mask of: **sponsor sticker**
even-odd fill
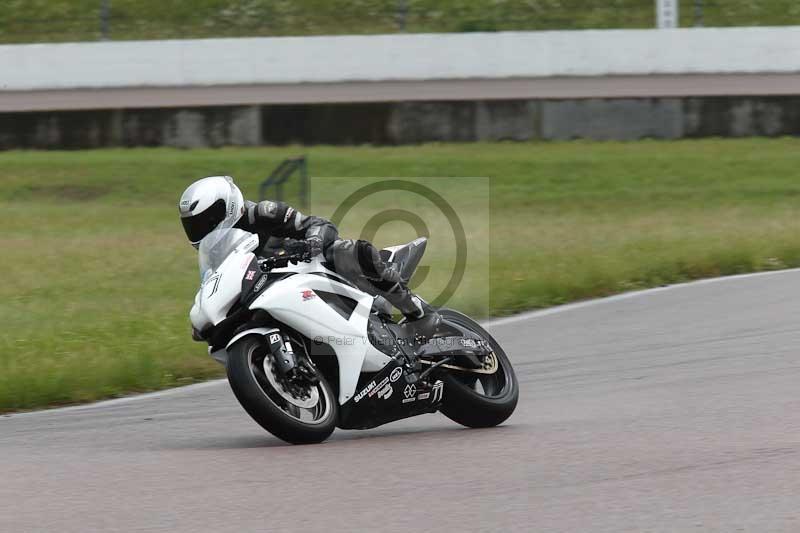
[[[380,390],[382,390],[385,386],[389,384],[389,378],[387,377],[388,378],[384,378],[381,382],[377,384],[373,390],[369,393],[370,398]]]
[[[246,281],[247,280],[253,280],[256,273],[256,271],[254,270],[248,270],[245,276]]]
[[[316,295],[313,290],[303,290],[301,294],[302,296],[303,301],[306,301],[312,299],[316,297]]]
[[[399,367],[399,366],[394,369],[391,372],[389,377],[391,382],[393,383],[397,381],[401,377],[402,373],[402,367]]]
[[[218,291],[219,283],[221,278],[221,274],[218,274],[210,278],[206,281],[203,286],[205,290],[206,285],[212,286],[209,293],[206,298],[210,298]]]
[[[271,344],[279,343],[281,340],[281,338],[280,334],[274,333],[270,335],[269,340]]]
[[[290,218],[295,211],[292,207],[288,207],[285,214],[283,222],[286,223]]]
[[[393,390],[392,386],[388,383],[385,387],[378,392],[378,398],[386,400],[387,399],[392,396]]]
[[[432,389],[433,397],[431,401],[434,403],[443,400],[443,391],[444,385],[442,381],[437,381],[434,385]]]
[[[408,399],[414,397],[416,393],[416,386],[413,384],[408,384],[404,389],[403,393],[405,398]]]
[[[257,281],[254,287],[254,292],[257,292],[262,289],[262,288],[266,283],[268,278],[265,274]]]
[[[416,398],[419,400],[424,400],[429,398],[430,397],[430,393],[428,392],[424,392],[426,393],[422,393]]]
[[[376,384],[374,380],[373,380],[361,391],[354,396],[354,402],[357,403],[371,391],[374,389]]]

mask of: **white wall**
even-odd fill
[[[760,28],[527,32],[271,38],[15,45],[0,46],[0,92],[92,88],[189,87],[367,81],[454,80],[672,74],[800,73],[800,27]]]

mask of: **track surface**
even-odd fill
[[[519,409],[504,427],[486,430],[464,430],[440,415],[429,415],[364,432],[339,431],[323,446],[287,446],[262,431],[243,412],[224,383],[214,383],[161,394],[79,408],[0,418],[0,531],[339,531],[800,531],[800,299],[800,271],[697,283],[495,322],[490,329],[505,346],[517,370],[522,386]]]

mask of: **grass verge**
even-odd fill
[[[468,235],[486,249],[491,260],[488,307],[465,286],[452,304],[471,313],[499,315],[630,290],[712,276],[800,266],[800,139],[744,139],[665,142],[601,143],[448,144],[390,148],[307,148],[313,176],[392,176],[491,176],[491,225]],[[197,280],[194,251],[185,243],[176,214],[176,198],[187,184],[201,175],[233,174],[247,195],[255,195],[260,178],[285,156],[300,151],[297,147],[184,151],[168,149],[107,150],[82,152],[0,152],[0,254],[6,281],[0,288],[0,412],[78,402],[181,384],[220,375],[220,369],[207,356],[202,346],[189,341],[187,314]],[[389,234],[380,237],[379,244],[389,244]]]
[[[210,38],[256,36],[374,34],[399,32],[401,22],[405,32],[517,31],[622,28],[653,28],[655,24],[655,3],[650,0],[585,1],[579,0],[405,0],[405,10],[397,0],[194,0],[190,2],[165,2],[157,0],[115,0],[107,2],[111,10],[106,14],[108,37],[115,40]],[[102,38],[101,2],[97,0],[5,0],[0,15],[0,43],[80,41],[96,41]],[[771,26],[799,24],[800,8],[795,0],[719,0],[702,2],[702,20],[696,18],[697,0],[680,0],[680,26],[689,28],[699,22],[706,26]]]

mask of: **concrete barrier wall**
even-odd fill
[[[716,97],[690,98],[470,101],[220,107],[18,113],[0,114],[0,149],[21,148],[90,148],[114,146],[158,146],[197,147],[230,145],[335,144],[405,144],[439,141],[538,140],[564,140],[576,138],[607,140],[631,140],[645,138],[669,139],[714,136],[757,136],[800,135],[800,96],[782,97]]]
[[[800,27],[771,28],[687,29],[361,36],[55,44],[0,46],[0,148],[75,148],[109,146],[207,146],[277,144],[292,142],[341,144],[358,143],[388,144],[499,139],[607,139],[674,138],[713,135],[800,135]]]
[[[800,73],[800,27],[776,28],[713,28],[703,29],[571,31],[264,38],[15,45],[0,46],[0,91],[29,91],[57,89],[255,85],[401,80],[448,80],[675,74]]]

